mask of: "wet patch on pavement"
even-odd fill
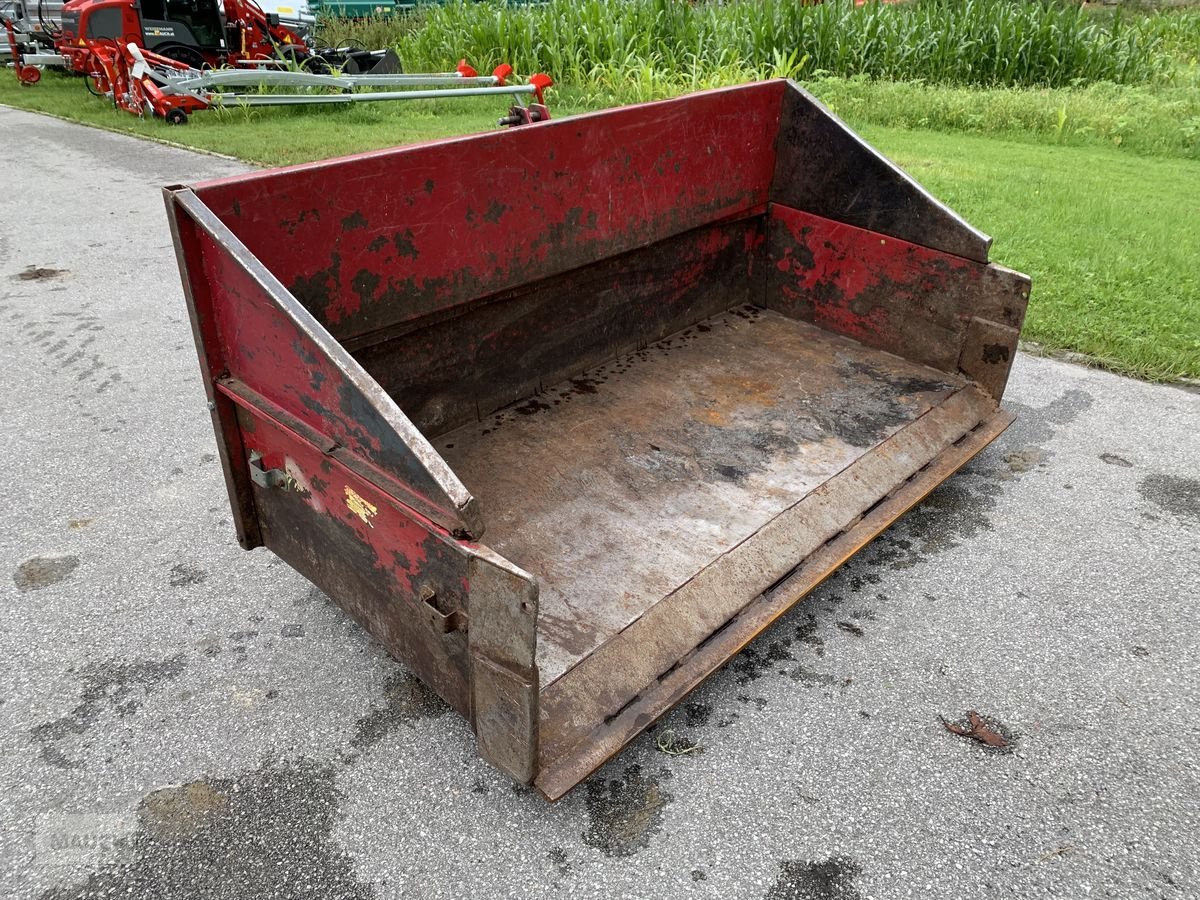
[[[672,796],[663,790],[656,778],[643,774],[641,766],[631,765],[626,770],[622,779],[608,779],[594,777],[586,783],[586,806],[590,825],[583,835],[585,844],[600,850],[608,856],[619,857],[630,856],[649,845],[650,839],[661,831],[665,806],[673,800]]]
[[[1003,462],[1008,468],[1010,475],[1016,475],[1023,474],[1030,471],[1039,466],[1044,466],[1050,454],[1042,448],[1035,446],[1030,446],[1004,454]]]
[[[551,848],[547,855],[548,859],[554,867],[559,876],[566,876],[570,874],[572,869],[567,852],[564,848],[557,846]]]
[[[400,725],[411,725],[420,720],[444,715],[451,709],[442,699],[414,675],[401,671],[393,675],[386,684],[383,692],[385,705],[374,709],[356,721],[355,733],[351,739],[351,746],[357,750],[365,750],[377,743]]]
[[[67,274],[69,270],[31,265],[16,275],[12,276],[13,280],[24,281],[39,281],[52,279]]]
[[[1002,490],[999,484],[964,471],[940,485],[922,502],[866,548],[864,559],[869,568],[885,564],[894,569],[910,568],[933,556],[959,546],[964,542],[993,529],[989,514],[995,506]]]
[[[854,884],[862,869],[853,859],[843,856],[835,856],[821,861],[808,861],[786,860],[779,862],[780,872],[775,882],[765,896],[767,900],[860,900],[862,895]]]
[[[790,639],[783,638],[771,640],[763,647],[756,642],[745,648],[733,661],[730,667],[734,673],[739,684],[747,684],[778,668],[778,664],[795,660],[789,649],[792,643]]]
[[[1187,478],[1164,474],[1152,474],[1142,479],[1138,487],[1139,493],[1143,499],[1180,518],[1200,521],[1200,479]]]
[[[235,897],[246,900],[286,897],[307,900],[370,900],[376,896],[373,886],[356,881],[353,862],[333,837],[342,798],[332,768],[303,759],[293,763],[273,763],[231,779],[205,779],[152,791],[144,797],[138,809],[138,829],[129,840],[128,861],[94,872],[83,882],[46,891],[40,900],[88,900],[121,896],[167,900],[203,897]]]
[[[686,723],[687,727],[701,727],[707,725],[711,718],[713,710],[712,705],[695,701],[691,701],[686,704],[684,708]]]
[[[55,556],[48,555],[31,558],[20,564],[13,573],[13,579],[18,591],[25,592],[41,589],[63,581],[78,567],[79,561],[78,557],[69,555]]]
[[[1016,413],[1016,420],[1008,430],[1008,443],[1039,446],[1053,438],[1058,428],[1071,424],[1094,405],[1094,398],[1084,390],[1070,389],[1044,407],[1033,407],[1020,403],[1006,400],[1004,406]]]
[[[84,735],[108,710],[123,718],[136,712],[144,699],[163,683],[179,677],[185,669],[185,659],[181,653],[163,660],[134,660],[113,659],[87,665],[75,673],[82,683],[79,702],[67,715],[34,726],[29,732],[31,739],[41,746],[41,759],[59,768],[80,768],[84,763],[69,758],[57,744],[64,739]]]
[[[834,676],[813,670],[800,664],[788,674],[790,678],[800,684],[807,686],[820,686],[831,687],[839,682]],[[850,679],[846,679],[842,683],[847,686]]]
[[[196,567],[181,563],[173,566],[170,571],[169,582],[172,587],[183,587],[201,583],[207,579],[209,573]]]

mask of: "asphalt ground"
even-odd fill
[[[1197,602],[1200,598],[1200,395],[1021,354],[1007,396],[1019,420],[1003,437],[600,772],[556,806],[511,783],[476,756],[471,730],[308,583],[265,550],[242,552],[236,545],[158,186],[241,171],[239,164],[0,108],[0,133],[19,136],[0,162],[0,434],[6,471],[0,482],[0,896],[18,898],[153,898],[718,897],[723,898],[1200,897],[1200,786],[1197,775]],[[1006,752],[949,732],[942,719],[968,725],[968,709],[1009,742]]]

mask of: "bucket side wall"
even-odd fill
[[[339,341],[360,339],[489,295],[576,269],[764,205],[775,164],[775,141],[785,83],[780,80],[543,123],[510,131],[345,158],[227,180],[196,188],[199,196]]]

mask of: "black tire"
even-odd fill
[[[197,49],[182,45],[172,45],[153,51],[160,55],[196,69],[203,69],[207,64],[204,57]]]
[[[185,125],[188,121],[188,115],[182,108],[173,108],[168,110],[164,117],[168,125]]]

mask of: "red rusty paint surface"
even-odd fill
[[[394,584],[400,595],[416,601],[425,582],[444,593],[450,592],[456,608],[466,609],[468,550],[444,530],[394,499],[236,395],[223,391],[254,420],[252,428],[244,428],[242,437],[247,453],[260,452],[262,468],[282,470],[289,478],[287,485],[270,489],[295,492],[317,514],[330,517],[350,531],[370,551],[375,569]]]
[[[205,347],[210,366],[218,358],[225,373],[229,374],[317,431],[401,483],[413,494],[396,498],[422,509],[429,506],[444,510],[451,519],[457,514],[451,501],[365,391],[313,341],[232,256],[220,249],[206,233],[199,236],[203,277],[216,288],[220,300],[215,304],[213,328],[217,345]]]
[[[248,452],[260,452],[264,469],[284,472],[271,487],[254,487],[253,493],[266,545],[318,585],[387,648],[464,716],[471,716],[470,669],[466,631],[443,633],[433,622],[441,614],[453,614],[456,620],[468,613],[470,549],[319,450],[296,433],[276,423],[243,399],[225,392],[239,407],[238,417]]]
[[[772,172],[783,82],[770,82],[747,89],[714,91],[679,100],[619,109],[505,132],[382,152],[214,182],[197,188],[198,195],[339,339],[359,335],[639,247],[766,203]]]
[[[768,303],[829,330],[925,363],[952,370],[956,363],[966,325],[972,316],[981,316],[1018,325],[1025,305],[1019,289],[1026,279],[1002,269],[773,203],[768,212]]]

